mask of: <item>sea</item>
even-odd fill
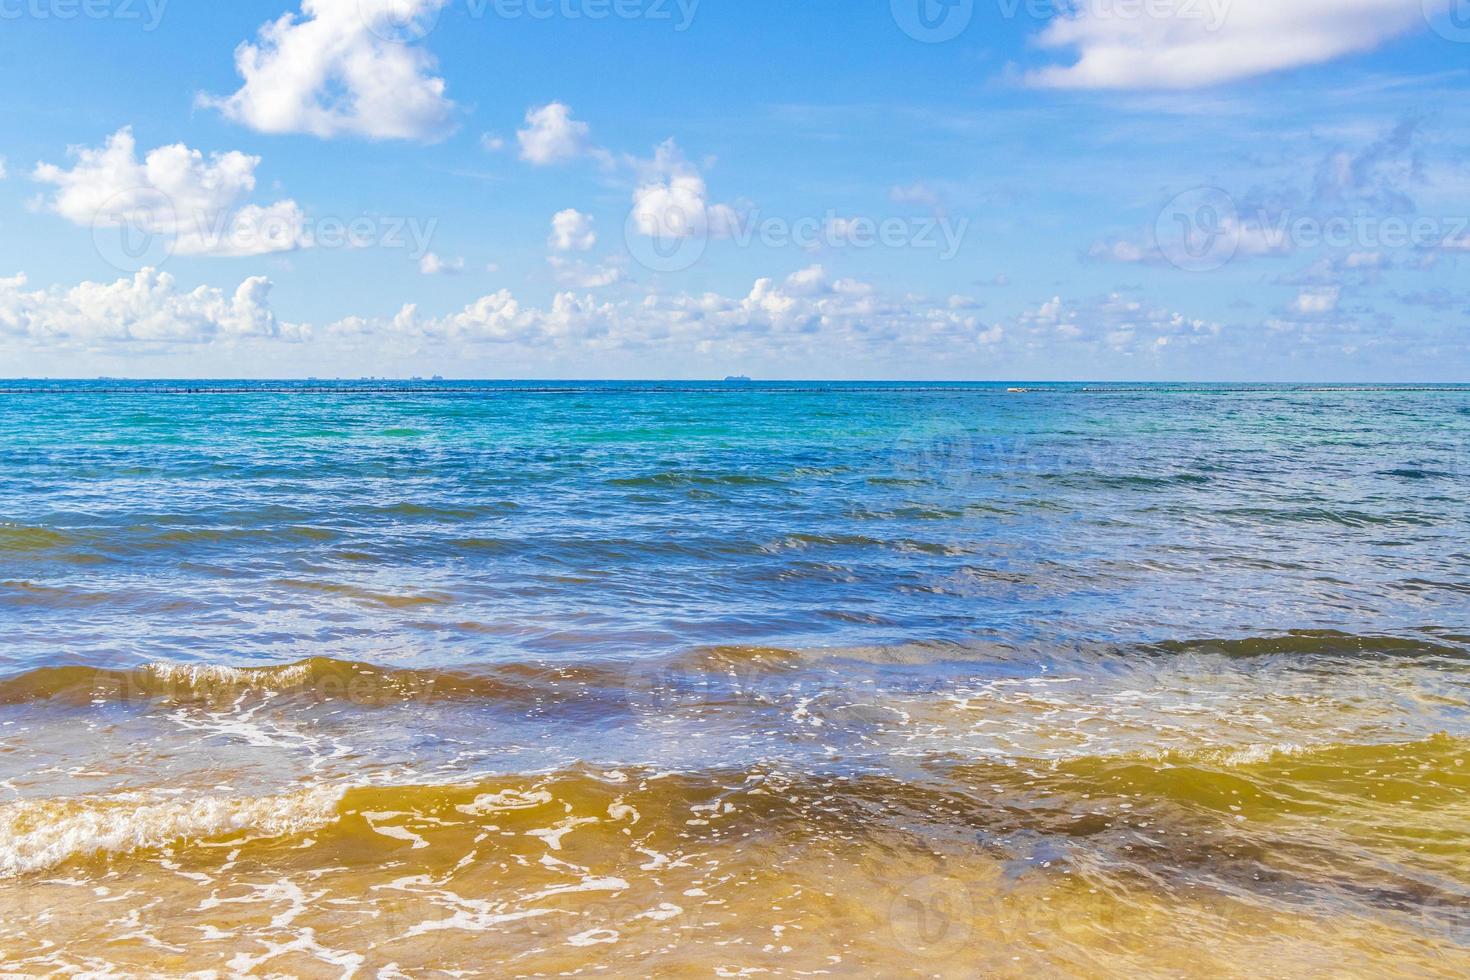
[[[1465,977],[1470,963],[1470,386],[1256,385],[117,381],[0,381],[0,975],[236,977]]]

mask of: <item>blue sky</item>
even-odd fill
[[[938,0],[773,3],[714,0],[251,0],[223,5],[157,0],[0,0],[0,364],[0,376],[239,376],[660,377],[1307,380],[1470,381],[1470,0]]]

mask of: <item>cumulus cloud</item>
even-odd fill
[[[1202,254],[1222,265],[1235,259],[1327,250],[1334,254],[1329,261],[1335,268],[1365,272],[1391,268],[1393,252],[1411,249],[1449,251],[1462,224],[1457,220],[1425,215],[1416,198],[1421,189],[1433,185],[1426,175],[1421,119],[1409,117],[1388,128],[1381,136],[1355,147],[1334,146],[1315,158],[1302,157],[1292,169],[1296,176],[1260,184],[1233,195],[1217,188],[1193,188],[1166,203],[1153,226],[1129,237],[1110,237],[1093,243],[1085,254],[1088,259],[1129,264],[1188,263]]]
[[[329,328],[329,332],[356,333],[371,331],[384,335],[467,343],[518,344],[540,350],[565,345],[596,349],[665,349],[672,344],[700,350],[716,345],[735,350],[763,347],[785,350],[886,350],[899,343],[938,344],[978,350],[996,345],[1005,337],[1005,327],[980,322],[970,311],[952,309],[946,302],[920,303],[885,299],[869,284],[846,278],[832,278],[822,266],[811,266],[781,279],[759,278],[745,295],[654,293],[607,301],[569,290],[558,293],[546,308],[523,304],[508,289],[494,292],[445,317],[422,316],[416,305],[407,305],[390,320],[371,321],[352,317]]]
[[[1302,315],[1325,315],[1337,310],[1341,292],[1340,288],[1333,286],[1301,291],[1291,304],[1291,312]]]
[[[1155,352],[1172,345],[1204,342],[1218,337],[1223,330],[1220,324],[1140,301],[1115,292],[1081,303],[1073,303],[1057,295],[1017,317],[1017,324],[1029,348],[1043,350],[1059,341],[1072,342],[1116,354]]]
[[[709,202],[706,182],[696,167],[686,159],[674,140],[669,139],[658,147],[652,160],[639,162],[638,167],[642,175],[633,195],[632,224],[641,235],[667,240],[699,236],[722,238],[734,235],[741,217],[731,205]]]
[[[1094,260],[1128,264],[1158,261],[1163,258],[1155,249],[1124,239],[1115,238],[1093,243],[1087,253],[1087,257]]]
[[[517,131],[521,158],[537,166],[545,166],[568,161],[584,154],[590,149],[589,137],[590,129],[587,124],[573,118],[571,107],[559,102],[553,102],[546,105],[529,109],[525,117],[526,127]]]
[[[465,264],[463,258],[446,259],[433,252],[427,252],[419,259],[419,268],[421,273],[426,276],[441,275],[454,275],[463,271]]]
[[[1433,10],[1447,6],[1449,0],[1164,0],[1142,5],[1086,0],[1051,21],[1038,38],[1041,47],[1076,51],[1076,62],[1065,66],[1051,66],[1029,73],[1028,81],[1041,87],[1087,89],[1189,89],[1325,62],[1342,56],[1369,51],[1391,39],[1425,27],[1425,3]]]
[[[594,264],[578,261],[571,261],[558,256],[552,256],[547,259],[559,283],[564,286],[585,289],[601,288],[615,284],[623,278],[623,267],[617,261],[610,261]]]
[[[323,138],[350,135],[379,139],[434,139],[448,133],[454,106],[446,97],[444,79],[435,76],[436,62],[426,50],[404,42],[429,27],[448,0],[302,0],[300,15],[289,13],[261,27],[257,41],[242,43],[235,52],[236,67],[245,84],[227,97],[200,96],[199,103],[218,109],[231,120],[267,133],[306,133]]]
[[[37,166],[32,178],[57,188],[44,207],[78,225],[107,228],[137,226],[150,233],[168,237],[174,254],[224,256],[258,255],[290,250],[307,244],[304,213],[292,199],[262,207],[243,203],[256,186],[254,173],[261,159],[235,151],[205,155],[180,143],[150,150],[140,162],[132,130],[125,128],[112,135],[101,148],[72,148],[75,163],[69,168],[44,163]]]
[[[207,285],[183,293],[171,275],[149,268],[112,283],[85,282],[70,289],[28,290],[25,275],[0,279],[0,334],[39,342],[84,345],[112,342],[163,344],[199,344],[221,339],[264,338],[300,340],[305,328],[280,322],[267,304],[271,283],[263,277],[248,278],[231,295]]]
[[[552,221],[552,232],[548,241],[549,247],[557,251],[587,251],[595,246],[597,240],[593,218],[574,209],[565,209],[554,215]]]
[[[589,314],[599,308],[589,299],[567,292],[557,294],[549,309],[523,306],[507,288],[478,298],[456,313],[441,317],[421,316],[417,304],[407,304],[388,322],[353,317],[329,326],[329,332],[375,332],[381,334],[468,342],[540,344],[553,339],[574,335],[587,338],[597,321]],[[613,308],[609,303],[602,310],[610,315]]]
[[[735,293],[635,291],[601,297],[587,291],[598,285],[569,284],[543,305],[527,303],[506,288],[492,292],[447,315],[429,315],[410,303],[390,317],[347,316],[319,330],[280,321],[269,306],[270,281],[251,277],[232,292],[206,286],[185,293],[170,276],[151,269],[113,283],[84,283],[73,288],[29,289],[24,276],[0,280],[0,340],[95,349],[114,343],[143,349],[256,339],[291,341],[371,338],[382,345],[505,345],[548,357],[604,351],[686,351],[724,356],[746,354],[822,360],[835,356],[891,358],[904,351],[937,352],[946,357],[1048,355],[1062,344],[1101,355],[1128,357],[1218,340],[1221,326],[1115,293],[1076,304],[1058,296],[1009,321],[983,321],[970,297],[889,296],[867,281],[834,275],[823,265],[811,265],[781,277],[764,277]],[[1300,322],[1325,323],[1326,317],[1297,317]]]

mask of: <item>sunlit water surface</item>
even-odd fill
[[[0,406],[0,973],[426,976],[1465,976],[1470,960],[1470,390],[1007,386],[57,383],[8,383]]]

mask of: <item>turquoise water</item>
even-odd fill
[[[6,562],[0,602],[10,635],[0,669],[12,671],[63,661],[281,663],[312,655],[438,666],[532,657],[645,656],[728,642],[808,647],[952,640],[1074,637],[1125,642],[1273,635],[1292,629],[1429,633],[1466,627],[1470,391],[1041,388],[1019,395],[1000,386],[356,385],[241,385],[226,393],[186,393],[188,385],[94,383],[24,386],[0,398],[0,547]]]
[[[293,975],[548,974],[593,969],[673,975],[1175,976],[1464,975],[1470,959],[1470,388],[719,384],[265,383],[8,382],[0,399],[0,971],[277,972]]]

